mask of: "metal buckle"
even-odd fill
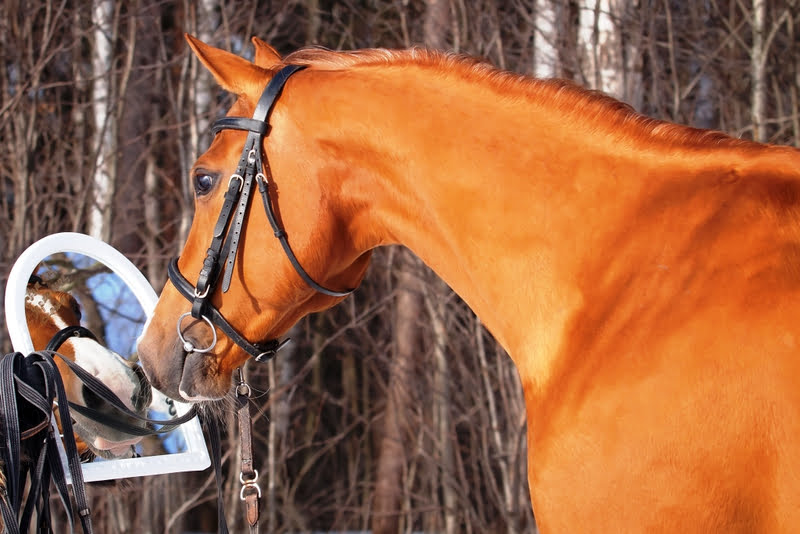
[[[247,160],[249,164],[253,164],[255,162],[256,158],[256,150],[257,149],[253,148],[248,152]]]
[[[252,391],[248,383],[244,380],[243,376],[242,367],[236,369],[236,391],[237,395],[242,395],[247,397],[251,396]]]
[[[240,491],[240,500],[246,500],[245,491],[251,488],[255,488],[258,498],[261,498],[262,493],[260,487],[256,481],[258,478],[258,471],[254,469],[254,475],[252,479],[246,480],[244,478],[244,474],[240,472],[239,477],[240,483],[243,485]]]
[[[229,190],[231,182],[235,178],[239,179],[239,184],[238,191],[241,192],[243,186],[244,180],[244,179],[240,174],[236,173],[234,173],[229,177],[228,188]]]
[[[184,351],[188,353],[194,352],[199,353],[206,353],[211,351],[215,346],[217,342],[217,338],[216,331],[213,324],[210,319],[203,315],[200,318],[208,324],[212,331],[213,339],[210,345],[204,348],[197,348],[183,336],[181,329],[181,324],[184,317],[191,316],[191,311],[183,314],[178,318],[176,327],[178,336],[183,345]]]
[[[287,338],[282,341],[274,348],[268,349],[254,357],[256,362],[263,363],[271,359],[286,345],[291,342],[291,338]]]
[[[210,285],[205,287],[207,288],[201,293],[198,293],[198,290],[195,286],[194,292],[194,296],[199,299],[203,299],[207,297],[210,289]]]

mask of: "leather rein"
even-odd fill
[[[279,341],[274,339],[256,343],[250,342],[233,327],[210,301],[222,276],[221,289],[223,293],[229,289],[245,219],[249,206],[254,183],[257,183],[266,214],[274,234],[296,272],[315,291],[334,297],[348,296],[353,290],[338,291],[329,289],[319,284],[304,270],[288,242],[287,234],[277,221],[268,185],[272,179],[270,168],[265,153],[262,160],[262,144],[270,129],[268,119],[276,101],[290,76],[306,67],[299,65],[287,65],[278,71],[268,83],[259,99],[252,117],[225,117],[218,120],[212,125],[212,133],[216,134],[223,130],[240,130],[248,132],[240,160],[234,173],[230,176],[221,211],[214,227],[211,241],[204,262],[194,286],[182,275],[178,267],[176,258],[171,261],[168,267],[168,277],[177,290],[192,303],[191,311],[179,316],[176,328],[185,352],[210,352],[216,344],[215,326],[228,336],[232,341],[260,363],[270,359],[290,340]],[[208,347],[198,348],[184,337],[181,325],[183,319],[188,316],[205,321],[212,330],[213,340]]]

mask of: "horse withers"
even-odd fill
[[[231,373],[251,355],[264,359],[280,347],[276,340],[304,315],[333,306],[362,279],[373,247],[404,244],[437,272],[471,307],[515,361],[525,395],[528,425],[528,478],[537,524],[542,532],[792,532],[800,523],[800,187],[800,152],[787,147],[768,146],[642,117],[618,101],[564,82],[537,80],[503,72],[477,61],[425,50],[334,52],[310,48],[283,58],[257,38],[254,63],[189,38],[191,48],[223,88],[238,96],[228,116],[215,124],[217,135],[188,177],[195,192],[195,215],[187,240],[138,348],[144,369],[155,387],[173,397],[193,401],[220,398],[231,388]],[[259,196],[265,207],[247,204]]]

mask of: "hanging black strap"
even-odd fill
[[[217,487],[218,513],[218,532],[221,534],[228,534],[228,529],[225,517],[225,508],[223,494],[223,482],[221,464],[221,442],[220,431],[217,420],[213,415],[209,416],[201,413],[200,418],[202,425],[206,431],[209,440],[211,461],[215,474],[215,479]]]
[[[59,403],[59,416],[64,435],[63,441],[69,470],[73,482],[72,493],[83,532],[89,534],[93,532],[89,507],[85,491],[80,460],[74,438],[68,402],[59,371],[51,355],[46,352],[36,352],[25,357],[19,353],[6,354],[0,361],[0,433],[4,438],[0,452],[6,475],[5,489],[0,492],[0,506],[5,523],[10,532],[27,532],[34,508],[39,512],[39,532],[50,532],[49,519],[49,490],[51,478],[55,484],[72,530],[76,519],[66,482],[66,478],[55,444],[56,437],[49,425],[25,441],[26,448],[36,461],[30,468],[23,468],[20,420],[23,416],[27,422],[34,419],[34,414],[39,414],[31,424],[36,427],[41,420],[50,421],[54,399]],[[24,482],[31,478],[28,500],[17,522]]]

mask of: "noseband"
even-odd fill
[[[220,277],[224,273],[221,290],[226,293],[229,288],[244,222],[250,202],[254,181],[258,184],[265,211],[275,236],[280,242],[287,257],[297,273],[313,290],[334,297],[346,297],[352,290],[336,291],[325,288],[312,279],[300,264],[289,244],[286,233],[277,222],[269,192],[269,183],[272,179],[269,165],[265,154],[262,164],[262,146],[264,138],[269,132],[268,117],[283,87],[290,76],[305,67],[297,65],[287,65],[277,72],[265,88],[257,104],[252,118],[240,117],[225,117],[218,120],[212,125],[212,134],[228,129],[248,131],[248,135],[235,173],[230,176],[221,211],[214,228],[211,243],[194,287],[179,271],[176,258],[171,261],[168,268],[168,277],[177,290],[192,303],[191,311],[180,316],[177,323],[177,331],[185,352],[210,352],[216,344],[215,325],[235,343],[258,361],[269,360],[287,341],[269,340],[258,343],[250,343],[228,322],[210,301]],[[207,322],[212,331],[214,340],[207,348],[197,348],[184,337],[181,326],[182,320],[188,316]]]

